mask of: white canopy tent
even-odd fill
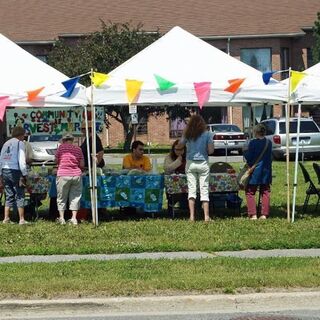
[[[62,82],[70,79],[65,75],[32,55],[1,34],[0,35],[0,97],[9,97],[9,106],[18,107],[62,107],[83,106],[86,126],[86,136],[88,142],[87,107],[88,101],[86,95],[86,88],[79,84],[77,84],[70,97],[61,97],[67,91]],[[39,88],[44,87],[35,100],[28,102],[28,92]],[[92,208],[94,222],[97,215],[95,212],[95,206],[94,202]],[[88,155],[90,155],[89,144],[87,148]],[[90,181],[92,184],[91,176],[91,172],[89,169]],[[90,156],[87,158],[90,160]],[[90,188],[92,194],[92,188]]]
[[[128,104],[126,93],[126,79],[143,81],[137,104],[159,104],[198,103],[194,87],[194,82],[211,82],[211,90],[208,105],[230,105],[246,103],[279,103],[287,100],[287,86],[272,79],[268,85],[264,85],[261,72],[230,56],[179,27],[174,27],[169,32],[124,63],[109,73],[110,77],[102,86],[93,89],[93,105]],[[161,92],[154,76],[155,74],[176,84],[167,91]],[[229,80],[246,78],[240,88],[235,94],[225,91],[229,84]],[[88,87],[88,98],[91,93]]]
[[[301,81],[295,93],[292,97],[293,99],[292,103],[301,103],[304,105],[308,104],[311,105],[320,103],[320,63],[319,63],[303,71],[306,75]]]
[[[319,63],[305,70],[304,72],[306,75],[301,81],[297,89],[291,96],[291,104],[298,104],[298,118],[297,133],[296,146],[295,161],[294,184],[293,192],[292,213],[292,222],[294,222],[295,218],[296,194],[297,190],[298,176],[297,172],[298,168],[299,148],[301,143],[300,140],[300,129],[301,109],[301,105],[309,105],[320,104],[320,63]],[[285,82],[289,82],[286,78]]]
[[[52,106],[84,106],[88,103],[86,98],[85,87],[78,84],[72,94],[69,98],[60,97],[66,90],[62,83],[70,78],[29,53],[1,34],[0,35],[0,96],[8,96],[11,102],[10,106],[21,106],[25,107],[32,106],[32,107],[39,106],[43,107]],[[27,101],[27,91],[35,90],[44,87],[35,101]]]
[[[264,84],[261,72],[232,57],[179,27],[174,27],[169,32],[124,63],[109,73],[110,78],[102,85],[97,88],[92,86],[87,89],[87,95],[92,105],[106,105],[125,104],[129,102],[127,96],[126,80],[134,80],[143,82],[138,98],[135,103],[139,105],[148,104],[169,104],[198,103],[193,83],[208,82],[212,83],[209,98],[205,106],[221,106],[240,105],[246,103],[256,104],[269,103],[281,103],[287,100],[287,85],[272,79],[268,85]],[[169,90],[161,91],[154,75],[159,76],[175,84]],[[240,88],[234,94],[224,90],[230,85],[230,81],[235,79],[245,79]]]

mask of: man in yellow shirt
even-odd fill
[[[126,155],[123,159],[123,169],[137,169],[142,170],[147,172],[151,170],[151,163],[149,157],[145,156],[144,153],[144,143],[138,140],[137,140],[132,143],[131,150],[131,154]]]

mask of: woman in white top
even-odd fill
[[[19,224],[23,224],[27,223],[24,218],[24,189],[26,182],[27,170],[24,139],[25,130],[21,127],[14,127],[12,131],[12,138],[7,141],[2,147],[0,159],[0,189],[4,188],[6,199],[3,223],[9,223],[10,221],[9,212],[10,214],[10,208],[17,207],[19,215]]]
[[[204,212],[204,217],[205,221],[210,221],[209,210],[209,178],[210,172],[208,159],[208,155],[213,153],[214,149],[212,135],[211,133],[207,131],[207,126],[203,118],[199,115],[193,115],[190,119],[183,135],[180,141],[180,145],[186,145],[187,149],[187,157],[186,170],[188,185],[188,197],[190,216],[191,221],[195,221],[195,202],[197,195],[197,184],[199,184],[200,190],[200,198]]]

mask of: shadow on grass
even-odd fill
[[[189,219],[189,213],[188,209],[181,209],[176,207],[173,214],[166,209],[164,209],[159,212],[152,213],[148,212],[144,212],[141,210],[132,208],[122,209],[116,208],[118,209],[99,209],[98,216],[100,222],[119,221],[136,221],[150,219],[164,219],[185,220]],[[239,210],[237,207],[233,208],[215,208],[210,205],[210,217],[214,219],[222,219],[247,218],[247,209],[244,202]],[[315,203],[307,206],[307,211],[303,213],[303,205],[297,205],[296,208],[295,219],[303,219],[316,217],[320,216],[319,210],[315,211]],[[287,219],[287,208],[285,203],[279,206],[271,206],[270,211],[270,219],[274,218]],[[203,211],[200,205],[197,205],[196,212],[196,220],[200,221],[204,219]],[[47,210],[39,210],[39,219],[49,220]],[[91,210],[88,210],[87,217],[88,215],[88,221],[92,221]],[[291,207],[291,214],[292,212],[292,205]]]

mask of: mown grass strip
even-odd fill
[[[121,221],[104,223],[96,229],[89,223],[74,226],[64,225],[66,226],[57,225],[51,222],[38,222],[33,225],[22,227],[18,225],[0,225],[0,256],[65,254],[116,253],[182,251],[204,251],[209,252],[231,250],[258,249],[309,248],[320,248],[319,232],[320,228],[320,218],[313,218],[300,220],[293,224],[289,224],[286,220],[277,218],[264,221],[251,221],[241,218],[235,219],[218,219],[209,224],[202,222],[194,223],[184,220],[152,219],[137,221]]]
[[[12,264],[0,265],[0,298],[44,298],[63,297],[120,296],[193,293],[229,293],[267,290],[271,288],[293,289],[300,288],[320,288],[320,258],[275,258],[257,259],[215,258],[194,261],[180,260],[133,260],[101,262],[89,261],[45,264],[47,263],[21,264]]]

